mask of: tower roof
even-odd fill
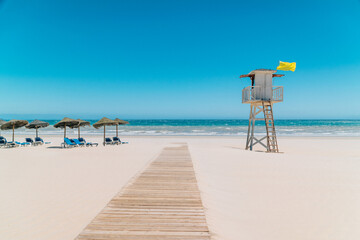
[[[272,77],[281,77],[285,75],[283,74],[275,74],[276,72],[276,70],[268,69],[257,69],[252,71],[248,74],[242,75],[240,75],[240,78],[251,77],[249,78],[253,79],[255,75],[255,73],[260,72],[265,72],[272,73]]]

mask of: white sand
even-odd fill
[[[124,185],[158,155],[163,147],[175,142],[187,142],[192,155],[207,216],[207,220],[214,239],[262,239],[286,240],[291,239],[337,240],[360,239],[360,149],[360,138],[280,138],[279,143],[283,154],[272,154],[244,151],[244,139],[225,137],[127,137],[129,145],[90,148],[68,149],[48,148],[44,146],[13,149],[0,149],[0,239],[11,240],[74,239],[77,235]],[[61,137],[47,138],[53,142],[52,146],[59,144]],[[101,142],[101,138],[93,139],[89,136],[89,140]]]
[[[149,161],[155,158],[162,148],[162,145],[138,141],[141,143],[133,143],[126,145],[117,146],[69,149],[47,148],[47,146],[19,148],[15,149],[0,149],[0,239],[9,240],[24,239],[28,240],[32,239],[37,240],[45,239],[58,240],[74,239],[89,222],[126,183],[137,173],[142,170]],[[61,139],[61,136],[54,139],[45,139],[55,141]]]
[[[290,138],[292,139],[280,139],[280,150],[285,151],[284,155],[244,151],[234,148],[236,144],[230,140],[226,141],[209,141],[205,144],[201,143],[191,145],[191,151],[203,196],[203,201],[207,211],[207,220],[215,239],[288,240],[350,240],[360,239],[360,139]]]

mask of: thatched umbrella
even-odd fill
[[[90,126],[90,122],[79,119],[77,119],[78,122],[80,122],[76,125],[69,127],[73,129],[74,128],[78,128],[78,138],[80,138],[80,127],[85,126]]]
[[[124,120],[122,120],[118,118],[117,118],[113,121],[117,122],[116,129],[116,137],[118,137],[118,125],[124,125],[129,124],[129,122]]]
[[[1,127],[5,122],[6,124],[6,121],[1,119],[0,120],[0,137],[1,135]]]
[[[64,138],[66,138],[66,127],[72,127],[79,124],[79,121],[77,120],[71,119],[66,117],[64,118],[53,126],[56,128],[64,128]]]
[[[38,129],[40,128],[44,128],[49,126],[49,124],[50,123],[39,120],[35,120],[33,121],[27,125],[25,127],[29,129],[36,129],[36,137],[38,137]]]
[[[105,141],[106,133],[105,135],[106,130],[106,126],[112,126],[117,125],[119,124],[115,121],[105,117],[102,118],[102,119],[92,125],[97,129],[103,126],[104,128],[104,141],[103,143],[105,147]]]
[[[28,121],[24,120],[11,120],[1,125],[1,130],[7,130],[11,129],[13,130],[12,141],[13,143],[14,141],[14,130],[18,128],[22,127],[28,124]]]

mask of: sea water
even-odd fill
[[[129,119],[130,125],[119,125],[119,135],[124,136],[134,135],[143,136],[246,136],[249,122],[246,118],[241,120],[237,119],[219,120],[214,119],[202,120],[168,120],[164,119],[160,120],[133,120]],[[360,136],[360,120],[275,120],[275,124],[277,135],[282,136]],[[39,130],[41,135],[63,135],[63,129],[57,129],[52,126],[60,120],[47,120],[42,120],[49,122],[51,126]],[[103,128],[97,129],[90,126],[81,128],[81,133],[85,135],[103,135]],[[33,135],[35,131],[24,127],[16,130],[16,134],[29,135]],[[256,134],[265,131],[264,122],[259,120],[256,124]],[[115,126],[108,126],[106,132],[110,135],[115,135]],[[77,129],[67,129],[67,134],[77,134]],[[2,131],[2,134],[10,134],[11,131]],[[87,119],[92,124],[98,120]]]

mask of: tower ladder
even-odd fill
[[[264,118],[266,127],[267,135],[267,151],[270,152],[279,152],[277,140],[275,127],[271,101],[263,101],[262,105],[263,105]]]

